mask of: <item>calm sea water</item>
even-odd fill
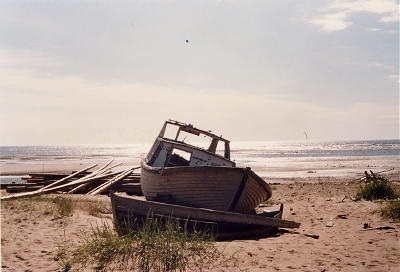
[[[377,156],[400,155],[400,140],[372,140],[368,141],[348,141],[326,142],[249,142],[247,147],[245,142],[238,145],[234,145],[233,155],[237,155],[239,157],[257,158],[258,157],[265,158],[288,157],[286,158],[299,157],[336,157],[359,156]]]
[[[400,155],[400,140],[376,140],[372,141],[349,141],[327,142],[233,142],[231,145],[231,158],[238,163],[244,163],[265,158],[282,158],[305,157],[336,157],[359,156],[377,156]],[[147,153],[150,148],[151,144],[135,144],[133,145],[94,145],[72,146],[0,146],[0,163],[23,163],[39,161],[64,160],[94,160],[109,159],[113,158],[117,160],[128,161],[138,161]]]

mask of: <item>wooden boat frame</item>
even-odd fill
[[[143,193],[148,200],[164,202],[196,207],[243,213],[251,213],[258,204],[271,197],[272,191],[269,185],[249,168],[241,167],[235,167],[235,163],[230,160],[230,150],[229,141],[208,131],[201,130],[190,125],[170,120],[165,122],[148,155],[141,161],[141,181]],[[177,140],[182,131],[196,136],[203,135],[211,138],[211,145],[206,149]],[[178,126],[177,133],[173,139],[166,138],[165,132],[168,125]],[[220,155],[215,152],[220,141],[224,142],[224,156]],[[187,160],[174,153],[175,150],[190,153],[190,158]]]
[[[281,219],[283,208],[283,204],[278,211],[266,212],[259,214],[243,214],[207,209],[190,207],[145,200],[146,199],[136,196],[132,196],[122,193],[113,193],[111,196],[111,202],[113,211],[114,221],[117,229],[126,231],[127,223],[130,227],[134,227],[138,220],[153,217],[164,219],[169,218],[191,223],[198,226],[206,226],[214,228],[214,231],[216,226],[219,232],[224,232],[228,226],[229,231],[236,230],[249,230],[249,228],[297,228],[301,225],[296,222]]]

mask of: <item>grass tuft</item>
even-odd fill
[[[400,221],[400,200],[398,200],[394,201],[388,202],[386,206],[381,209],[381,214],[382,216],[390,218],[396,221]]]
[[[137,228],[123,235],[119,235],[113,227],[105,224],[95,227],[90,232],[84,233],[81,237],[83,242],[73,249],[60,246],[59,259],[64,261],[61,264],[71,263],[83,267],[88,267],[88,265],[95,265],[96,269],[104,271],[108,270],[119,269],[126,271],[138,270],[141,271],[175,271],[200,270],[205,267],[210,269],[222,255],[212,237],[209,233],[196,231],[189,233],[186,227],[175,220],[169,219],[161,221],[155,218],[149,217]],[[69,254],[69,258],[65,258],[66,254]]]
[[[93,228],[90,234],[85,234],[81,236],[82,240],[82,244],[73,251],[73,262],[79,264],[83,267],[85,267],[89,264],[95,264],[97,270],[104,270],[111,264],[115,262],[118,263],[123,262],[125,256],[130,256],[130,250],[129,246],[133,241],[131,236],[120,237],[109,225],[104,224],[102,227],[96,226],[98,227]]]
[[[57,197],[53,199],[53,202],[56,206],[57,211],[61,217],[72,216],[74,211],[74,203],[72,199],[59,196],[57,196]]]
[[[53,215],[59,217],[71,216],[76,210],[80,210],[84,211],[90,215],[95,217],[102,218],[108,217],[112,212],[110,202],[101,200],[84,198],[79,198],[72,196],[60,196],[62,195],[55,196],[49,195],[51,196],[38,196],[22,199],[6,200],[1,202],[2,207],[6,207],[10,209],[20,209],[28,211],[36,211],[40,208],[40,212],[47,216]]]
[[[193,231],[189,232],[186,224],[182,226],[181,222],[167,217],[166,221],[150,217],[145,221],[143,225],[134,235],[137,239],[136,264],[139,269],[145,271],[184,271],[188,268],[194,269],[198,269],[207,264],[211,264],[217,260],[220,254],[215,246],[213,237],[208,231]]]
[[[367,179],[367,182],[365,184],[361,185],[359,190],[356,196],[356,199],[360,200],[361,199],[371,200],[384,199],[395,199],[399,197],[399,195],[392,186],[390,182],[386,179],[380,176],[374,175],[372,176],[374,177],[368,176],[372,179]]]
[[[112,213],[111,209],[107,207],[104,203],[98,202],[94,202],[92,203],[87,203],[86,207],[84,208],[83,209],[87,211],[89,215],[96,217],[101,218],[105,217],[106,214],[110,214]]]

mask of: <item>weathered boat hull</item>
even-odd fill
[[[144,219],[149,217],[164,218],[170,218],[190,222],[194,222],[198,225],[206,225],[220,229],[219,226],[231,226],[230,231],[232,231],[232,227],[239,229],[241,228],[248,229],[252,227],[275,228],[283,227],[284,228],[297,228],[301,225],[295,222],[281,219],[282,211],[282,207],[279,211],[252,215],[236,213],[200,208],[196,208],[178,205],[149,201],[136,196],[129,196],[123,193],[115,193],[111,195],[112,210],[113,209],[114,222],[119,229],[124,228],[128,225],[133,226],[138,222],[137,218]]]
[[[148,166],[143,159],[141,174],[141,185],[143,193],[147,200],[163,202],[193,207],[250,214],[254,212],[254,208],[263,201],[271,197],[272,193],[269,185],[252,171],[248,168],[211,166],[189,167],[171,167],[161,168]]]

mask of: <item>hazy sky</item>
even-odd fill
[[[164,120],[172,118],[211,130],[233,140],[304,140],[303,132],[307,131],[311,140],[374,139],[388,139],[399,138],[399,7],[396,0],[288,1],[284,0],[268,1],[165,1],[4,1],[0,5],[0,144],[67,144],[152,142]]]

